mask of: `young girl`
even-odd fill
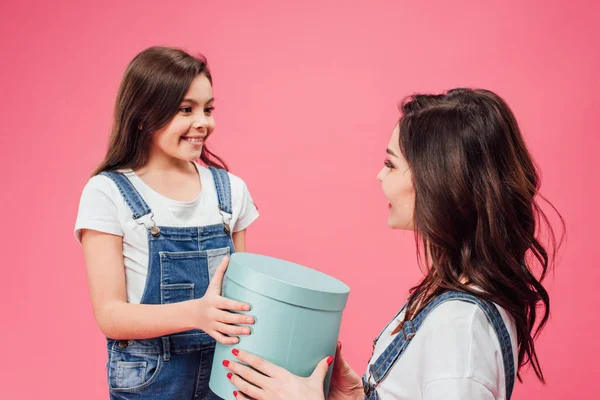
[[[108,338],[108,382],[111,399],[203,399],[209,396],[208,382],[216,340],[226,344],[238,343],[238,335],[249,334],[249,326],[240,326],[254,323],[251,317],[225,310],[249,311],[249,305],[223,299],[220,295],[221,283],[229,254],[246,249],[245,230],[259,215],[247,188],[241,179],[227,172],[224,162],[208,150],[205,143],[214,130],[212,78],[205,59],[174,48],[152,47],[138,54],[130,63],[123,77],[116,102],[113,128],[107,155],[83,190],[75,230],[76,237],[82,243],[95,316],[101,330]],[[196,162],[201,159],[208,168]]]
[[[456,89],[440,95],[414,95],[402,104],[402,116],[391,137],[384,166],[378,176],[389,205],[388,225],[392,228],[414,230],[426,272],[421,282],[412,289],[408,302],[385,328],[375,343],[373,356],[362,380],[344,360],[338,347],[329,396],[330,400],[349,399],[510,399],[515,378],[522,367],[529,365],[540,380],[544,380],[533,341],[549,317],[549,296],[541,283],[551,263],[546,249],[536,236],[541,222],[548,222],[536,203],[539,185],[538,175],[512,112],[503,100],[487,90]],[[234,394],[240,399],[323,399],[322,383],[332,358],[324,359],[317,367],[312,377],[301,378],[243,351],[234,350],[232,357],[255,368],[260,374],[238,362],[225,360],[231,381],[241,391]],[[557,250],[553,234],[549,228],[552,250]],[[534,274],[537,265],[540,274],[538,279]]]

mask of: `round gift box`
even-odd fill
[[[248,336],[240,336],[240,342],[234,346],[217,343],[215,351],[209,387],[213,392],[224,399],[234,400],[233,393],[236,389],[227,377],[227,371],[223,365],[223,360],[233,360],[232,349],[237,348],[255,354],[300,376],[309,377],[320,360],[335,353],[343,312],[350,290],[346,284],[324,273],[290,262],[266,256],[248,253],[235,253],[231,257],[223,283],[222,292],[224,297],[250,304],[251,310],[245,314],[252,315],[255,319],[255,324],[251,326],[252,333]],[[325,396],[328,391],[332,368],[330,368],[325,381],[324,390]]]

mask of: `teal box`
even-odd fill
[[[209,386],[213,392],[224,399],[234,400],[233,393],[236,389],[226,376],[228,372],[221,362],[234,359],[231,349],[239,348],[259,356],[302,377],[309,377],[320,360],[335,353],[341,324],[342,313],[347,301],[350,289],[347,285],[330,276],[303,266],[271,257],[248,253],[235,253],[231,257],[223,283],[223,296],[235,300],[250,304],[251,310],[247,313],[256,319],[250,336],[240,336],[240,342],[234,346],[217,343],[214,358]],[[328,393],[332,369],[330,368],[324,387],[324,394]]]

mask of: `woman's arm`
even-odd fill
[[[238,337],[228,337],[224,335],[241,335],[250,333],[248,327],[234,326],[229,324],[248,324],[253,323],[252,317],[228,312],[223,310],[249,311],[250,307],[246,304],[226,299],[220,296],[222,278],[227,267],[228,258],[221,263],[203,298],[171,304],[157,305],[131,304],[127,302],[122,237],[92,230],[83,230],[81,239],[83,248],[94,314],[101,331],[108,337],[115,339],[143,339],[157,337],[193,329],[203,330],[220,342],[227,344],[234,344],[238,342]]]

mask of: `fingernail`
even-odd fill
[[[251,324],[253,323],[253,319],[250,317],[249,316],[246,320],[247,323]]]
[[[230,363],[230,361],[226,360],[225,360],[222,362],[223,366],[228,367]]]
[[[232,373],[228,373],[227,376],[227,378],[231,380],[232,377]]]
[[[341,352],[342,346],[342,344],[339,340],[338,342],[339,349]]]
[[[237,349],[233,349],[232,352],[233,355],[237,357],[239,354],[239,350]]]
[[[237,397],[238,396],[238,392],[236,391],[233,392],[234,397]]]
[[[333,361],[333,357],[331,356],[330,355],[327,359],[328,366],[329,365],[331,365]]]

